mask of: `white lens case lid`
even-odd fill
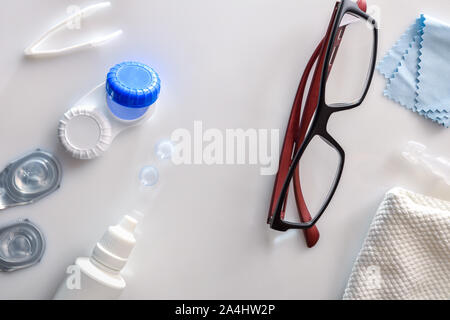
[[[64,115],[59,123],[58,132],[59,139],[66,150],[75,158],[83,160],[89,160],[99,157],[108,150],[114,139],[120,132],[131,127],[136,126],[146,121],[151,117],[154,108],[150,108],[144,116],[136,120],[123,120],[118,118],[112,114],[107,105],[106,97],[105,83],[102,83],[82,98],[68,111]]]
[[[108,149],[112,141],[112,130],[110,124],[101,113],[97,112],[94,107],[86,106],[80,106],[71,109],[65,113],[63,119],[61,119],[58,131],[60,140],[66,150],[70,152],[73,157],[79,159],[92,159],[100,156]]]

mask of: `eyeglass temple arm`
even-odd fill
[[[282,151],[279,170],[275,182],[269,212],[268,222],[269,224],[277,204],[277,200],[280,196],[285,177],[288,175],[292,160],[292,156],[300,122],[302,103],[305,89],[308,81],[309,75],[314,65],[322,50],[323,40],[315,50],[306,67],[299,86],[294,102],[287,128]],[[316,227],[315,226],[305,232],[305,236],[308,246],[313,245],[317,242],[320,236]],[[281,214],[281,218],[284,219],[287,199],[287,196]],[[310,221],[312,217],[305,216],[306,221]],[[304,222],[301,215],[302,222]]]
[[[305,138],[310,124],[316,110],[319,97],[320,84],[321,80],[321,73],[325,52],[326,51],[322,50],[319,66],[317,66],[310,88],[299,128],[296,139],[296,148],[293,154],[297,153]],[[309,213],[301,190],[301,186],[299,178],[299,166],[297,166],[295,175],[294,176],[294,184],[297,206],[301,215],[303,215],[302,219],[310,219],[305,221],[310,221],[311,218]],[[328,65],[327,75],[329,75],[331,71],[344,33],[347,25],[343,25],[339,27],[337,34],[337,38],[334,42],[332,50],[333,54]],[[317,48],[311,59],[317,60],[319,54],[317,52],[327,40],[328,33]],[[360,9],[365,12],[367,11],[367,4],[366,0],[358,0],[357,4]],[[305,73],[309,76],[311,69],[307,69]],[[301,95],[303,96],[303,91]]]
[[[301,120],[295,140],[295,149],[293,154],[297,153],[301,147],[306,137],[307,132],[317,108],[318,104],[323,66],[325,62],[326,49],[322,46],[327,43],[329,39],[330,34],[328,31],[327,34],[321,42],[316,50],[321,50],[318,52],[313,54],[312,58],[314,61],[318,60],[317,64],[310,87]],[[302,222],[308,222],[312,220],[311,215],[308,209],[301,189],[299,164],[298,163],[294,177],[294,194],[299,215]],[[304,232],[308,247],[314,247],[319,239],[320,235],[317,228],[314,226],[313,228],[305,229]],[[332,68],[336,54],[339,48],[341,42],[340,39],[334,43],[334,54],[328,66],[327,74],[329,74]],[[343,33],[345,32],[346,26],[341,26],[338,33],[342,37]],[[308,69],[305,73],[307,79],[312,69]]]
[[[325,57],[324,55],[326,48],[323,47],[327,40],[327,35],[321,42],[318,47],[318,52],[313,54],[312,59],[317,60],[317,63],[305,104],[300,123],[296,133],[294,155],[298,152],[306,138],[306,134],[316,111],[318,104],[322,72],[322,69]],[[299,216],[302,222],[310,222],[312,218],[307,206],[302,192],[300,180],[300,163],[298,163],[294,177],[294,193]],[[311,248],[316,245],[320,237],[319,231],[315,225],[311,228],[303,230],[308,247]],[[311,71],[311,69],[305,71],[306,78],[308,78]]]
[[[316,68],[305,105],[295,143],[296,147],[294,153],[295,155],[299,150],[303,142],[317,107],[321,80],[321,72],[325,57],[325,48],[321,49],[327,39],[328,33],[316,49],[305,72],[304,78],[308,79],[312,67],[309,67],[311,61],[315,62],[320,57],[319,64]],[[308,209],[301,189],[299,165],[297,165],[294,177],[294,193],[295,195],[297,208],[302,222],[308,222],[312,219]],[[347,25],[339,26],[338,35],[338,39],[334,42],[333,55],[330,60],[327,74],[330,74],[337,52],[341,43],[342,37]],[[309,248],[313,247],[318,241],[320,236],[316,226],[312,228],[304,230],[306,240]],[[366,0],[358,0],[357,4],[360,9],[365,12],[367,11],[367,5]],[[301,92],[300,96],[303,97],[304,92]],[[301,109],[301,105],[296,108]],[[299,102],[296,100],[295,105]],[[301,89],[304,91],[304,87]]]
[[[317,108],[321,81],[321,74],[325,56],[325,49],[324,47],[319,58],[319,54],[313,56],[315,60],[319,59],[318,65],[316,68],[311,84],[300,123],[295,140],[295,149],[293,154],[297,153],[301,147],[306,137],[307,132]],[[311,215],[308,209],[302,192],[300,180],[300,164],[298,164],[294,176],[294,191],[298,212],[302,222],[308,222],[312,220]],[[316,226],[312,228],[304,230],[304,232],[308,247],[314,247],[320,236]],[[334,54],[328,66],[328,75],[332,68],[336,54],[339,48],[341,42],[340,39],[334,43]],[[343,33],[345,32],[346,26],[343,26],[339,28],[338,34],[342,37]],[[320,48],[325,42],[327,37],[325,37],[319,45]],[[307,70],[308,77],[311,70]]]
[[[312,115],[306,117],[304,111],[302,119],[302,129],[300,125],[301,107],[306,86],[310,73],[315,63],[319,56],[323,56],[323,45],[328,35],[319,43],[307,65],[299,86],[287,128],[280,161],[280,168],[276,177],[269,211],[268,224],[274,213],[275,208],[283,186],[282,178],[287,176],[289,169],[294,148],[294,144],[300,145],[301,132],[304,132],[303,137],[304,138],[317,106],[317,102],[313,109]],[[297,170],[294,180],[294,186],[297,205],[300,217],[303,222],[311,221],[311,216],[306,206],[301,190],[298,172]],[[304,231],[308,247],[313,247],[319,239],[320,235],[316,226]],[[358,5],[362,11],[366,11],[367,5],[365,0],[358,0]],[[287,199],[287,195],[281,213],[281,218],[284,219]],[[331,70],[332,62],[329,67],[329,71]],[[320,81],[320,76],[315,79]]]

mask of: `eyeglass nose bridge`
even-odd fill
[[[320,136],[325,142],[335,149],[339,154],[343,163],[345,160],[345,152],[338,142],[336,141],[328,131],[327,127],[330,119],[333,114],[337,112],[352,109],[352,107],[348,107],[348,109],[343,109],[335,108],[325,105],[320,108],[318,108],[317,113],[317,118],[314,120],[318,122],[314,125],[313,123],[314,130],[307,139],[307,144],[316,136]]]
[[[333,146],[338,146],[338,148],[344,152],[337,141],[334,139],[328,131],[328,126],[330,119],[332,115],[339,112],[351,110],[359,106],[361,104],[359,103],[355,104],[336,104],[332,106],[327,106],[329,105],[324,104],[317,108],[316,116],[314,122],[311,126],[311,128],[314,128],[310,135],[309,139],[306,140],[311,140],[314,136],[318,135],[324,138],[333,140]]]
[[[317,109],[315,118],[311,126],[313,129],[309,136],[310,137],[305,140],[312,140],[313,137],[317,135],[321,136],[325,136],[328,135],[327,126],[330,118],[332,114],[336,112],[334,109],[324,104],[321,104]]]

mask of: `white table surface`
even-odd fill
[[[0,274],[0,299],[50,299],[63,278],[66,267],[77,257],[89,255],[94,245],[109,225],[116,223],[124,213],[134,209],[141,209],[147,215],[138,230],[138,243],[124,272],[127,284],[123,299],[213,299],[217,298],[240,299],[337,299],[341,297],[353,264],[374,214],[386,191],[397,185],[450,201],[449,188],[442,182],[411,166],[401,159],[400,152],[408,140],[424,141],[432,151],[449,157],[448,140],[450,132],[408,111],[382,96],[385,80],[377,73],[368,96],[362,107],[333,118],[331,126],[334,135],[346,151],[347,159],[342,181],[330,206],[319,224],[322,238],[315,249],[307,249],[301,233],[280,234],[270,230],[265,223],[274,177],[260,176],[258,166],[177,166],[157,160],[154,155],[154,145],[178,128],[192,129],[194,120],[202,120],[206,128],[252,128],[279,129],[284,132],[299,78],[312,51],[325,30],[334,2],[330,0],[311,1],[301,0],[189,0],[113,1],[113,7],[83,21],[80,31],[67,31],[49,41],[48,46],[54,46],[122,28],[124,33],[120,38],[102,47],[47,59],[25,59],[22,54],[24,48],[65,15],[69,5],[85,6],[96,1],[43,0],[4,2],[0,15],[0,38],[2,50],[0,62],[0,163],[2,167],[15,158],[38,147],[55,152],[63,164],[64,173],[62,189],[33,205],[8,210],[0,213],[0,226],[21,218],[29,218],[43,229],[47,239],[47,251],[41,263],[33,268],[9,274]],[[160,73],[163,88],[155,117],[146,125],[129,131],[118,137],[104,158],[89,162],[73,161],[59,146],[56,130],[60,116],[85,93],[102,81],[111,65],[126,60],[138,60],[149,64]],[[384,54],[421,12],[450,22],[450,1],[372,0],[381,10],[380,56]],[[138,185],[137,173],[145,163],[159,167],[160,181],[156,188],[141,192]]]

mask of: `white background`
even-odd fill
[[[347,154],[346,168],[335,197],[319,225],[321,240],[315,249],[307,249],[301,232],[282,234],[271,231],[265,223],[274,177],[261,177],[258,166],[176,166],[155,159],[154,146],[178,128],[193,129],[193,120],[202,120],[205,128],[249,128],[280,129],[283,135],[299,79],[310,55],[325,31],[334,4],[332,0],[309,1],[291,0],[188,0],[113,1],[113,7],[84,20],[80,31],[65,31],[45,44],[56,47],[121,28],[125,34],[105,46],[48,59],[25,59],[22,54],[24,48],[65,15],[69,5],[87,6],[95,1],[4,1],[0,16],[1,57],[0,62],[0,163],[3,168],[10,161],[38,147],[55,152],[63,164],[64,174],[61,190],[33,205],[8,210],[0,214],[0,226],[21,218],[29,218],[43,229],[48,243],[46,254],[38,266],[11,274],[0,274],[0,299],[50,299],[63,278],[66,267],[78,257],[88,255],[105,230],[129,210],[139,209],[147,214],[138,231],[138,243],[124,272],[128,285],[123,295],[124,299],[209,298],[242,299],[339,299],[342,295],[355,258],[384,193],[396,185],[450,201],[449,189],[445,184],[403,161],[399,153],[409,139],[426,143],[431,151],[450,157],[448,146],[449,131],[408,111],[382,96],[385,80],[377,73],[367,99],[361,108],[335,116],[329,126]],[[56,130],[60,116],[84,94],[103,80],[110,67],[125,60],[137,60],[153,66],[160,75],[163,87],[155,117],[148,124],[120,135],[104,158],[89,162],[71,160],[59,146]],[[450,22],[450,1],[372,0],[381,9],[380,58],[421,12]],[[160,182],[155,189],[140,190],[137,175],[144,164],[153,164],[160,169]]]

